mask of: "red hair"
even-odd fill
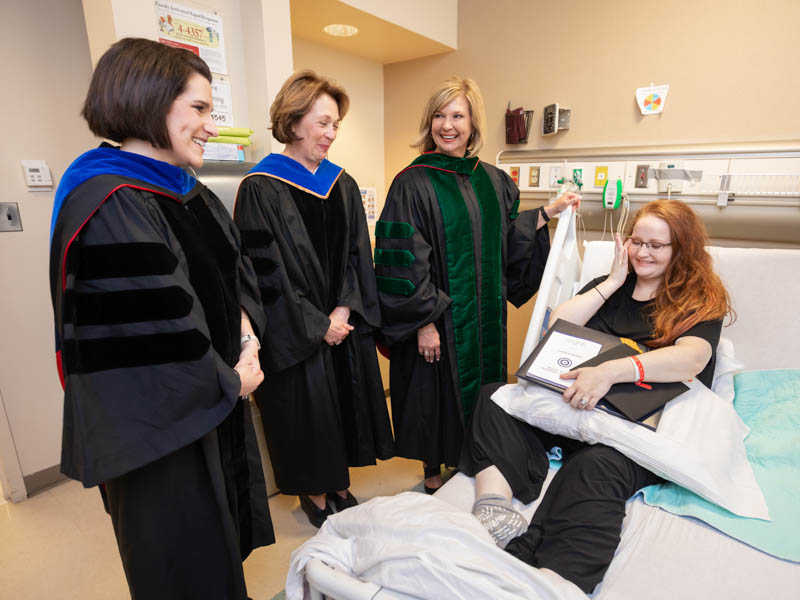
[[[633,226],[644,216],[653,216],[663,220],[669,225],[672,256],[661,283],[656,292],[650,316],[653,327],[653,340],[648,344],[657,348],[672,344],[679,336],[699,322],[724,318],[727,314],[734,318],[729,295],[718,275],[713,270],[712,258],[705,248],[708,243],[708,234],[702,221],[688,205],[679,200],[655,200],[644,205],[635,216]]]

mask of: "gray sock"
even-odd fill
[[[511,503],[502,496],[497,494],[486,494],[477,498],[473,506],[472,513],[492,536],[499,547],[504,548],[509,541],[527,531],[528,524],[524,517],[514,509]]]

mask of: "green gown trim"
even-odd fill
[[[414,232],[413,226],[409,223],[403,222],[377,221],[375,228],[375,238],[410,239]]]
[[[386,293],[398,295],[409,296],[415,291],[416,287],[409,279],[384,276],[376,276],[377,287],[379,291]]]
[[[503,360],[502,287],[501,259],[502,243],[502,225],[500,208],[496,193],[489,177],[478,158],[456,158],[436,153],[426,153],[414,160],[409,168],[424,167],[435,191],[443,219],[449,292],[452,302],[451,306],[462,409],[465,419],[470,419],[480,386],[484,383],[501,380]],[[460,190],[455,174],[468,176],[479,205],[481,214],[481,280],[477,281],[472,226],[469,211]]]
[[[415,259],[415,255],[411,251],[407,250],[383,249],[375,248],[374,253],[374,263],[378,265],[408,267],[414,263]]]

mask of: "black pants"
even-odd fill
[[[526,532],[509,543],[505,550],[536,568],[548,568],[574,583],[588,595],[602,579],[619,543],[626,502],[639,488],[659,482],[659,478],[612,448],[600,444],[591,445],[541,431],[509,415],[491,400],[491,395],[503,384],[490,384],[482,388],[467,436],[459,465],[460,470],[471,476],[494,464],[508,481],[515,497],[528,504],[538,497],[548,470],[546,451],[556,445],[562,448],[565,462],[553,479]]]

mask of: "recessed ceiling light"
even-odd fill
[[[357,34],[359,30],[355,27],[350,25],[344,24],[330,24],[322,28],[324,32],[332,36],[341,37],[349,37]]]

